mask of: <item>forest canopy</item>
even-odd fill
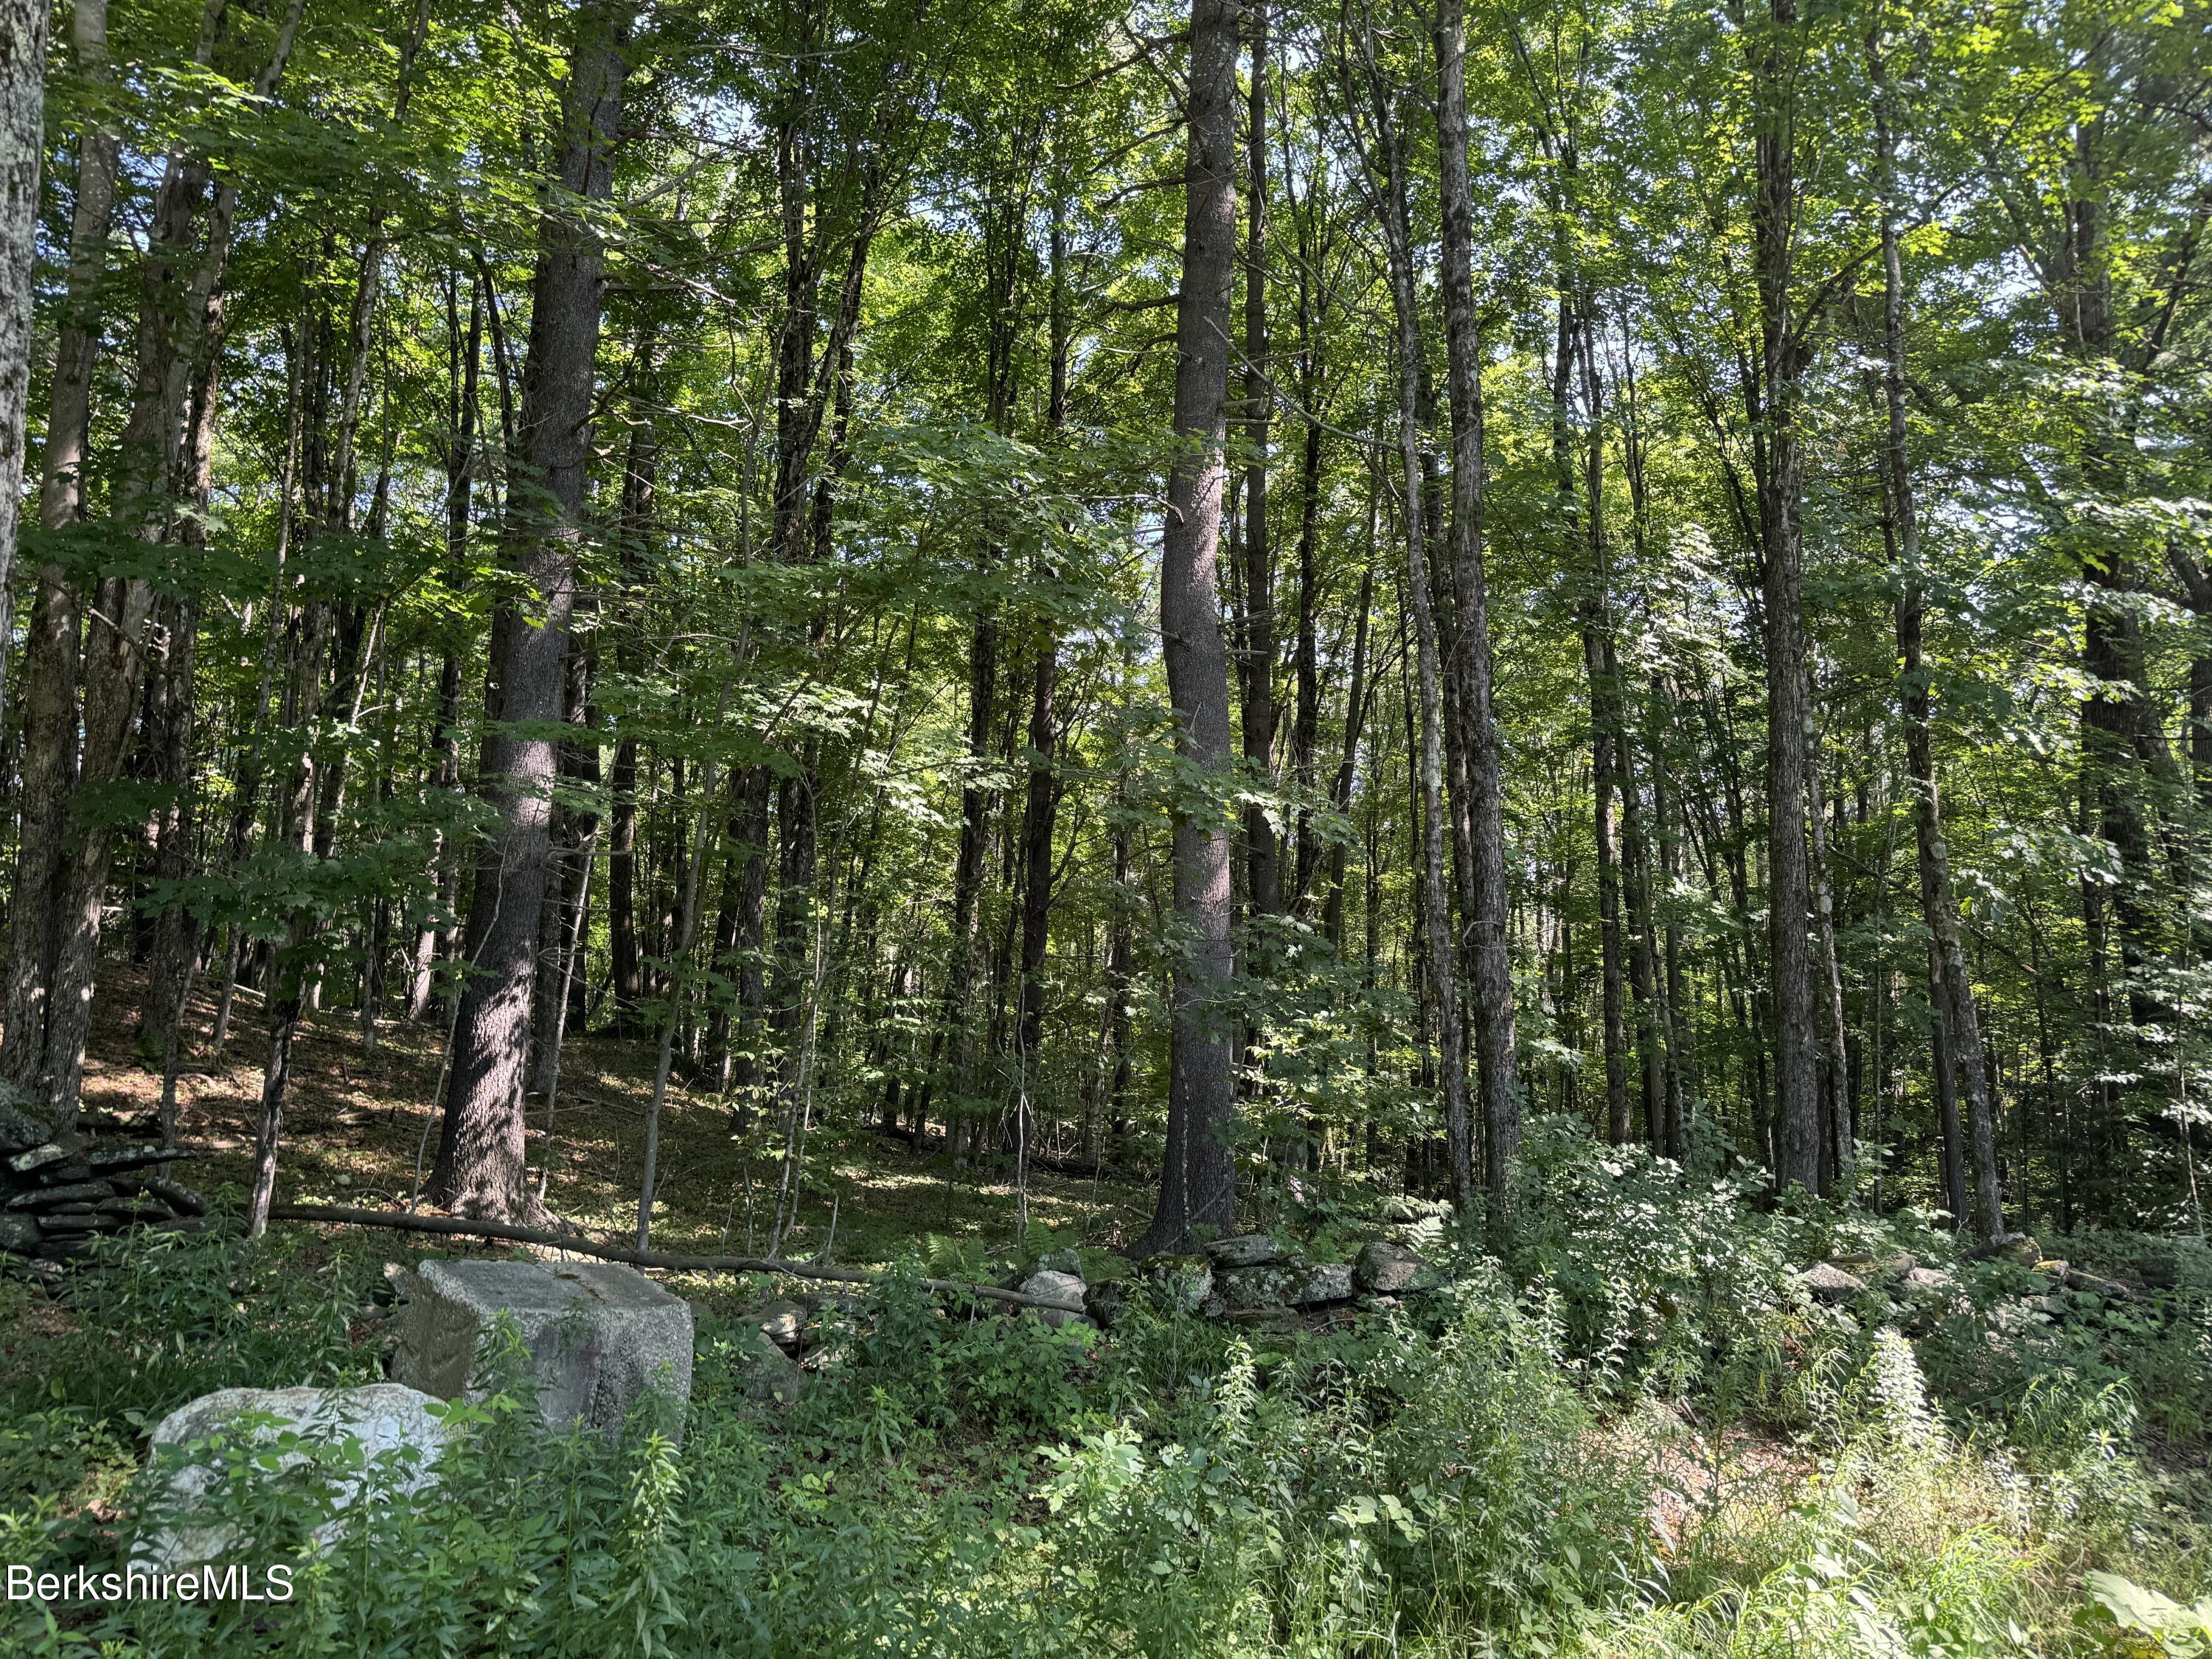
[[[78,0],[53,15],[35,233],[5,735],[13,843],[0,1073],[66,1127],[76,1115],[96,1006],[135,999],[142,1050],[169,1079],[252,998],[267,1018],[252,1224],[283,1182],[283,1104],[302,1018],[425,1025],[445,1054],[413,1202],[527,1221],[544,1212],[532,1104],[556,1095],[563,1044],[611,1032],[659,1045],[638,1231],[647,1233],[670,1078],[791,1170],[809,1124],[870,1125],[952,1157],[1159,1169],[1152,1245],[1232,1229],[1237,1194],[1290,1183],[1440,1194],[1509,1237],[1522,1139],[1553,1117],[1696,1170],[1944,1212],[1984,1244],[2038,1224],[2201,1225],[2212,692],[2204,436],[2205,19],[2187,5],[1402,4],[1199,5],[1188,16],[1054,0],[474,8]]]

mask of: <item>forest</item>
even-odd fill
[[[2212,35],[2200,0],[0,0],[0,1566],[100,1571],[216,1536],[236,1562],[293,1564],[286,1601],[26,1593],[0,1603],[0,1644],[59,1654],[2202,1655],[2212,1639]],[[542,1348],[503,1313],[429,1414],[430,1450],[173,1422],[228,1388],[363,1393],[419,1375],[417,1312],[464,1270],[606,1259],[686,1315],[676,1368],[599,1428],[555,1413]]]

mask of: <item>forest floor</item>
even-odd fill
[[[690,1403],[680,1449],[638,1418],[623,1444],[538,1441],[505,1393],[453,1449],[450,1479],[374,1506],[328,1553],[303,1541],[340,1522],[344,1480],[230,1473],[216,1512],[301,1566],[310,1593],[283,1613],[229,1603],[0,1604],[0,1653],[238,1655],[395,1652],[955,1656],[1349,1659],[1553,1654],[1582,1659],[2177,1659],[2212,1651],[2212,1250],[2196,1239],[2088,1233],[2043,1243],[2076,1263],[1973,1258],[1916,1214],[1775,1205],[1541,1122],[1532,1128],[1522,1242],[1507,1261],[1452,1237],[1439,1206],[1346,1189],[1274,1218],[1284,1243],[1340,1261],[1362,1236],[1417,1246],[1445,1267],[1437,1283],[1303,1322],[1199,1318],[1139,1269],[1110,1329],[1052,1328],[891,1279],[866,1297],[817,1297],[790,1358],[771,1353],[757,1316],[792,1286],[762,1275],[666,1275],[699,1310]],[[380,1381],[389,1330],[384,1263],[502,1245],[287,1223],[252,1246],[230,1228],[134,1236],[52,1299],[21,1279],[0,1279],[0,1560],[104,1569],[135,1547],[153,1482],[141,1443],[152,1423],[218,1388]],[[874,1266],[918,1255],[950,1278],[1022,1273],[1045,1250],[1126,1247],[1150,1212],[1147,1184],[1032,1172],[1023,1237],[1010,1178],[872,1132],[816,1130],[785,1255]],[[440,1031],[387,1021],[372,1054],[345,1010],[306,1023],[279,1156],[281,1200],[403,1206],[435,1151]],[[627,1240],[633,1228],[654,1045],[590,1035],[570,1041],[552,1133],[535,1104],[528,1152],[552,1213],[587,1236]],[[655,1245],[678,1252],[765,1248],[776,1168],[712,1097],[675,1082],[664,1108]],[[210,1051],[213,997],[196,997],[178,1099],[187,1181],[234,1211],[249,1175],[266,1042],[258,1000],[240,997],[223,1053]],[[136,1119],[158,1108],[161,1078],[135,1038],[138,977],[113,975],[97,1008],[86,1111]],[[1847,1305],[1808,1294],[1800,1269],[1817,1260],[1893,1266]],[[1896,1282],[1899,1256],[1936,1268],[1932,1301]],[[2179,1284],[2153,1296],[2140,1269],[2158,1258]]]
[[[279,1157],[276,1201],[383,1206],[408,1202],[436,1158],[442,1032],[435,1024],[382,1020],[374,1053],[366,1052],[358,1014],[350,1009],[307,1017],[297,1036]],[[1017,1194],[1008,1170],[955,1169],[940,1140],[930,1150],[875,1132],[839,1134],[824,1128],[811,1136],[801,1196],[779,1249],[793,1260],[830,1252],[839,1264],[879,1265],[927,1235],[1012,1249]],[[558,1224],[627,1242],[634,1228],[657,1048],[653,1042],[586,1033],[567,1042],[550,1133],[542,1099],[532,1098],[527,1153],[533,1182],[551,1164],[544,1200]],[[671,1252],[766,1250],[780,1169],[744,1143],[722,1104],[672,1076],[662,1120],[653,1245]],[[250,1176],[268,1040],[258,995],[239,993],[222,1054],[210,1049],[216,992],[196,986],[178,1081],[179,1139],[202,1153],[179,1173],[212,1199],[242,1198]],[[137,1118],[159,1108],[162,1080],[158,1054],[149,1060],[136,1038],[144,975],[135,970],[104,979],[94,1019],[82,1098],[87,1112]],[[1030,1221],[1071,1243],[1111,1249],[1134,1238],[1149,1215],[1150,1191],[1110,1176],[1076,1178],[1032,1169],[1027,1184]]]

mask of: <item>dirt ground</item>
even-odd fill
[[[368,1054],[356,1010],[336,1009],[309,1016],[298,1036],[279,1155],[277,1201],[404,1208],[435,1158],[442,1028],[384,1019]],[[942,1150],[922,1152],[872,1130],[817,1123],[807,1138],[798,1200],[779,1249],[786,1257],[814,1257],[829,1246],[837,1264],[878,1264],[927,1235],[973,1241],[994,1252],[1013,1244],[1016,1192],[1008,1170],[954,1170]],[[549,1132],[545,1102],[532,1100],[527,1153],[532,1182],[543,1177],[548,1210],[591,1236],[629,1242],[635,1223],[656,1047],[651,1042],[589,1035],[568,1041]],[[781,1154],[763,1127],[740,1137],[721,1103],[672,1079],[663,1115],[653,1244],[670,1251],[766,1249],[773,1224]],[[179,1141],[201,1153],[177,1173],[217,1203],[242,1200],[249,1176],[268,1042],[258,997],[240,992],[222,1053],[210,1048],[216,991],[198,988],[186,1019],[179,1079]],[[162,1078],[135,1040],[143,975],[115,963],[101,976],[82,1097],[86,1112],[138,1115],[158,1108]],[[1147,1217],[1150,1194],[1142,1187],[1032,1171],[1028,1183],[1030,1220],[1067,1241],[1110,1248],[1135,1237]]]

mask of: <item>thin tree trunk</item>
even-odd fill
[[[1776,1098],[1774,1172],[1778,1189],[1795,1183],[1820,1190],[1818,1022],[1810,935],[1812,923],[1806,816],[1808,711],[1806,706],[1802,581],[1802,440],[1798,429],[1804,354],[1793,309],[1794,257],[1797,220],[1794,98],[1797,0],[1767,0],[1771,33],[1753,65],[1753,95],[1757,112],[1754,227],[1764,356],[1759,382],[1766,457],[1759,476],[1768,725],[1768,897]]]
[[[1407,204],[1407,183],[1401,138],[1378,76],[1370,74],[1381,176],[1376,179],[1395,316],[1399,395],[1399,444],[1407,550],[1405,596],[1413,624],[1419,726],[1408,734],[1418,779],[1419,878],[1415,912],[1420,936],[1415,958],[1426,968],[1425,999],[1435,1010],[1437,1078],[1444,1109],[1446,1149],[1455,1202],[1465,1212],[1477,1199],[1449,913],[1449,879],[1446,863],[1443,690],[1437,623],[1432,605],[1420,436],[1422,341]]]
[[[1884,274],[1884,466],[1887,526],[1900,579],[1895,616],[1908,771],[1914,796],[1916,834],[1923,911],[1933,939],[1936,998],[1964,1093],[1975,1188],[1972,1212],[1959,1203],[1964,1191],[1954,1190],[1954,1214],[1969,1222],[1978,1241],[1991,1243],[2004,1233],[1992,1108],[1986,1081],[1978,1010],[1967,969],[1941,817],[1941,802],[1931,742],[1928,673],[1923,652],[1923,562],[1905,399],[1905,295],[1899,234],[1890,198],[1894,143],[1886,110],[1887,87],[1879,31],[1869,51],[1877,100],[1876,137],[1884,202],[1881,236]],[[1947,1138],[1947,1177],[1953,1161]]]

